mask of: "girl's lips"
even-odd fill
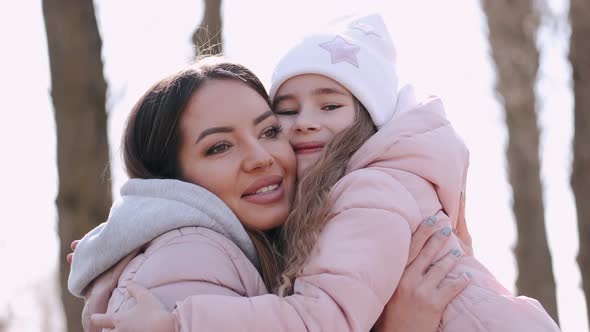
[[[322,150],[324,146],[324,143],[320,142],[308,142],[306,143],[301,143],[295,144],[294,143],[293,148],[296,154],[312,154],[318,152]]]
[[[242,200],[243,199],[251,203],[258,204],[269,204],[274,203],[280,201],[284,197],[285,193],[284,188],[282,180],[280,183],[276,184],[279,187],[270,191],[260,193],[246,194],[242,196]]]

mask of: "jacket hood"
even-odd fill
[[[239,220],[221,199],[203,188],[193,184],[176,180],[162,179],[131,179],[122,186],[120,198],[113,204],[107,222],[100,225],[84,236],[76,248],[68,280],[68,288],[73,295],[80,296],[91,281],[114,265],[121,259],[136,249],[141,247],[160,235],[177,228],[195,226],[208,228],[224,236],[236,244],[257,268],[259,268],[259,260],[253,243]]]

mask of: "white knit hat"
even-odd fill
[[[337,26],[332,26],[330,30],[312,34],[307,36],[288,51],[281,59],[276,67],[271,80],[270,96],[273,100],[277,91],[284,82],[293,77],[304,74],[318,74],[326,76],[338,82],[350,91],[367,109],[375,125],[380,128],[392,118],[396,107],[398,88],[398,79],[395,67],[396,52],[392,39],[380,15],[373,14],[366,16],[353,18],[341,23]]]

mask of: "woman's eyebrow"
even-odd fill
[[[207,136],[212,134],[219,133],[229,133],[234,131],[235,130],[231,127],[214,127],[203,130],[195,142],[195,144],[197,143]],[[274,113],[270,110],[268,110],[255,118],[253,121],[253,125],[257,125],[269,117],[274,115]]]
[[[270,110],[268,110],[254,119],[253,122],[254,125],[257,125],[269,117],[274,115],[274,113]]]
[[[205,129],[199,136],[195,142],[195,144],[202,140],[204,138],[209,135],[217,133],[226,133],[233,132],[234,129],[230,127],[213,127],[211,128]]]

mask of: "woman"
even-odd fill
[[[129,177],[179,179],[196,184],[210,191],[226,203],[246,229],[250,229],[250,237],[256,245],[262,274],[268,289],[272,289],[277,274],[272,245],[268,244],[261,232],[276,228],[286,217],[285,202],[289,203],[293,192],[294,166],[293,152],[277,127],[276,118],[271,114],[267,96],[258,80],[244,68],[236,65],[199,63],[196,73],[194,68],[156,85],[137,104],[126,129],[125,160]],[[154,289],[161,280],[148,269],[142,270],[148,260],[154,261],[150,248],[157,247],[159,252],[170,248],[169,255],[173,255],[175,250],[158,239],[175,235],[165,234],[147,245],[142,254],[128,264],[131,255],[89,287],[85,285],[87,301],[85,315],[96,309],[96,304],[102,305],[117,280],[129,282],[128,276],[149,278],[141,283],[153,290],[169,309],[180,294],[185,297],[194,294],[214,294],[252,296],[262,293],[254,278],[245,283],[242,277],[251,274],[257,264],[255,258],[243,259],[245,249],[239,247],[231,234],[216,238],[224,249],[233,248],[232,254],[215,258],[214,262],[226,261],[230,265],[236,265],[235,255],[242,251],[240,262],[245,263],[235,276],[243,287],[239,292],[227,285],[233,282],[217,276],[214,271],[219,265],[207,266],[207,271],[191,270],[193,279],[202,281],[202,273],[207,274],[206,287],[194,281],[190,287],[180,287],[185,291]],[[410,280],[420,286],[400,287],[400,295],[392,298],[381,321],[385,323],[395,321],[387,317],[400,316],[399,308],[406,309],[413,305],[431,304],[432,319],[402,314],[412,331],[419,331],[418,325],[428,321],[434,330],[440,319],[441,308],[466,284],[465,280],[441,282],[454,261],[447,261],[426,273],[431,252],[442,245],[445,236],[437,235],[432,237],[422,254],[406,270],[414,275]],[[433,218],[418,229],[413,239],[414,250],[420,248],[432,234],[441,234]],[[112,224],[111,219],[103,229],[90,234],[77,249],[73,268],[88,258],[83,253],[90,247],[84,244],[107,233]],[[108,311],[133,307],[133,299],[121,286],[114,294]],[[426,300],[414,302],[413,294],[422,294],[424,288],[428,291]],[[137,181],[131,181],[130,197],[137,194]],[[170,121],[163,121],[159,114],[175,114]],[[191,225],[189,223],[168,225],[171,229]],[[205,259],[201,263],[211,263],[210,258],[195,256],[194,260]],[[128,135],[135,130],[144,133],[136,136]],[[199,261],[192,260],[189,265],[199,267]],[[228,237],[234,240],[233,247],[227,242]],[[266,232],[266,236],[272,241],[272,232]],[[202,239],[191,239],[202,245]],[[166,263],[166,258],[160,258],[159,263]],[[232,289],[234,294],[228,294],[227,289]],[[141,117],[146,112],[150,117]],[[195,72],[198,79],[193,82]],[[426,275],[419,279],[415,275]],[[187,76],[187,80],[178,79]]]

